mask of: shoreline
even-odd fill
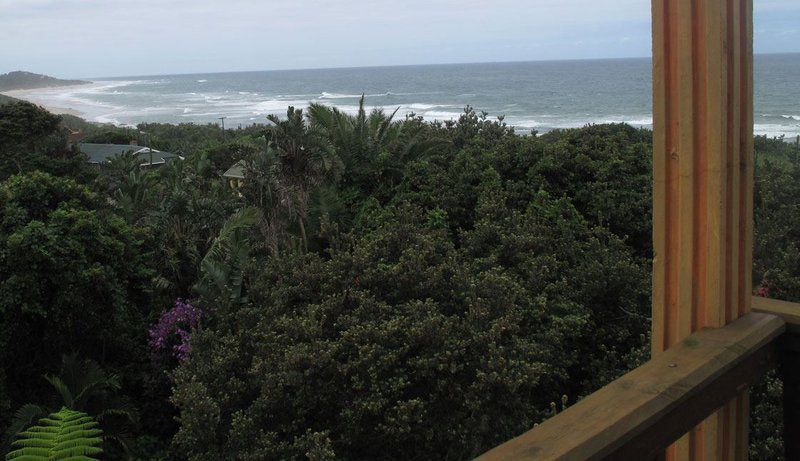
[[[44,95],[65,90],[71,90],[83,88],[94,84],[94,81],[82,84],[45,87],[27,89],[9,90],[0,92],[0,94],[10,97],[26,101],[44,108],[50,112],[59,115],[70,115],[86,119],[87,114],[80,110],[70,107],[65,107],[44,102],[49,98]]]
[[[76,89],[86,87],[97,83],[94,82],[81,83],[83,84],[68,85],[52,86],[33,88],[10,90],[5,90],[1,93],[8,96],[15,97],[22,99],[24,95],[37,92],[48,91]]]
[[[54,98],[57,94],[84,89],[103,84],[103,82],[88,82],[82,84],[44,87],[29,89],[8,90],[0,92],[2,95],[26,101],[37,105],[54,114],[78,117],[89,123],[103,124],[107,122],[94,119],[91,114],[85,111],[71,106],[68,98]],[[512,123],[508,124],[515,127],[521,134],[526,134],[532,130],[536,130],[540,135],[555,130],[562,130],[579,127],[538,127],[516,126]],[[789,134],[783,134],[783,140],[788,143],[796,144],[800,133]],[[765,136],[770,139],[777,139],[782,137],[776,133],[760,133],[755,129],[754,136]],[[636,128],[652,129],[651,125],[642,125],[624,121],[620,122],[605,122],[609,123],[624,123]],[[177,125],[187,122],[177,120],[159,122]],[[123,123],[108,122],[116,126],[129,126]],[[137,121],[137,123],[148,123],[145,119]],[[583,126],[599,123],[586,122]],[[203,124],[203,122],[191,121],[189,123]],[[759,125],[755,124],[754,128]]]

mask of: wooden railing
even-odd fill
[[[477,459],[484,461],[507,460],[637,460],[660,459],[667,447],[752,384],[768,371],[780,365],[784,380],[784,406],[786,459],[800,459],[800,435],[797,415],[800,408],[800,362],[796,361],[800,343],[800,304],[753,297],[753,312],[724,327],[699,331],[644,365],[630,372],[528,432],[491,450]]]

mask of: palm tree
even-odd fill
[[[374,110],[367,116],[364,97],[362,95],[356,115],[350,115],[335,107],[317,103],[311,104],[309,108],[309,119],[313,127],[318,127],[328,138],[344,161],[348,171],[352,171],[362,162],[374,160],[375,154],[387,147],[397,138],[399,125],[393,121],[399,108],[388,116],[381,110]]]
[[[108,374],[93,360],[81,360],[76,353],[62,356],[61,371],[59,375],[44,375],[44,379],[50,384],[55,392],[49,403],[44,405],[30,403],[24,405],[17,410],[6,433],[6,445],[10,444],[16,434],[40,419],[63,408],[89,414],[99,422],[104,432],[104,441],[118,443],[127,453],[127,436],[130,426],[135,424],[137,418],[135,412],[127,402],[115,395],[121,388],[119,377],[114,374]]]
[[[427,126],[417,117],[407,117],[403,120],[395,120],[399,108],[387,115],[382,109],[373,109],[368,116],[363,95],[357,112],[354,116],[343,112],[337,108],[321,104],[311,104],[309,108],[309,118],[311,125],[324,133],[335,147],[337,153],[344,163],[347,173],[345,181],[353,185],[355,189],[369,193],[385,182],[397,182],[402,175],[402,169],[405,164],[430,150],[445,145],[447,141],[429,135]]]
[[[150,227],[157,230],[155,236],[158,240],[159,250],[157,254],[159,273],[154,279],[155,286],[163,290],[166,297],[174,298],[186,295],[197,281],[198,268],[203,257],[211,246],[219,231],[230,213],[230,207],[235,199],[231,191],[218,181],[214,181],[210,179],[214,174],[211,163],[205,153],[190,156],[185,160],[174,160],[159,171],[162,178],[158,192],[158,200],[147,216]]]
[[[223,293],[227,296],[227,301],[236,304],[243,301],[243,278],[245,267],[249,261],[251,245],[246,233],[247,229],[255,225],[259,216],[259,209],[248,207],[237,212],[228,219],[210,249],[201,262],[201,277],[195,288],[198,293],[206,299],[213,299],[216,294]]]
[[[152,173],[141,167],[143,160],[131,152],[127,152],[111,159],[106,167],[105,172],[99,179],[100,187],[106,190],[111,202],[130,223],[137,223],[143,216],[144,211],[155,197],[155,179]]]
[[[268,127],[268,135],[269,147],[275,150],[280,161],[278,165],[284,177],[294,184],[301,185],[314,184],[326,179],[334,177],[341,172],[341,162],[335,152],[335,148],[324,132],[306,123],[302,109],[297,109],[290,107],[287,112],[287,120],[282,120],[274,115],[267,116],[272,125]]]
[[[302,110],[289,107],[285,121],[274,115],[267,117],[272,124],[268,129],[268,148],[260,154],[249,165],[250,174],[260,188],[259,195],[262,211],[262,222],[260,226],[270,248],[274,251],[286,244],[279,237],[296,225],[303,248],[308,248],[307,224],[311,197],[315,189],[326,183],[335,181],[342,170],[342,164],[335,152],[333,145],[323,131],[306,123]]]
[[[320,104],[311,104],[306,117],[301,110],[290,107],[285,120],[273,115],[267,117],[271,123],[267,133],[267,149],[256,155],[248,164],[247,170],[251,186],[256,188],[262,215],[259,226],[269,249],[274,251],[292,244],[285,238],[296,230],[303,248],[307,251],[309,244],[309,224],[318,231],[325,221],[337,216],[343,221],[348,221],[343,210],[347,207],[338,186],[343,186],[349,193],[344,195],[372,194],[376,190],[389,190],[384,185],[395,184],[402,176],[402,170],[407,162],[444,142],[428,135],[426,126],[419,118],[409,117],[402,121],[395,121],[397,110],[388,115],[381,110],[374,110],[368,114],[362,96],[357,114],[349,115],[336,108]]]

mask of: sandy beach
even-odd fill
[[[94,83],[86,83],[88,84],[48,87],[30,89],[5,91],[0,94],[11,97],[27,101],[38,105],[55,114],[66,114],[81,117],[86,117],[85,113],[73,107],[52,104],[53,96],[57,94],[63,94],[72,90],[90,87]]]

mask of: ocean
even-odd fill
[[[488,113],[490,117],[505,116],[505,121],[522,132],[578,127],[588,124],[625,122],[638,127],[652,127],[651,60],[641,59],[463,64],[362,68],[222,73],[103,78],[90,78],[92,85],[25,91],[20,96],[46,106],[72,109],[89,120],[120,125],[135,125],[140,122],[193,123],[218,123],[223,116],[227,127],[263,123],[267,114],[285,114],[287,106],[304,107],[313,102],[334,105],[348,112],[356,111],[362,93],[369,108],[399,109],[399,115],[414,113],[428,120],[456,119],[467,105]],[[755,132],[762,135],[794,137],[800,135],[800,54],[786,55],[758,55],[755,61]]]

